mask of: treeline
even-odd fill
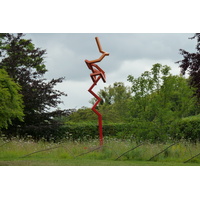
[[[140,77],[135,78],[130,74],[127,79],[131,84],[131,86],[125,86],[124,83],[117,82],[99,91],[99,95],[102,99],[101,103],[98,108],[102,114],[104,123],[108,129],[112,126],[116,133],[111,135],[119,136],[126,138],[134,138],[135,140],[142,141],[147,139],[153,141],[165,141],[170,138],[173,139],[187,138],[186,133],[182,137],[178,125],[182,119],[187,117],[197,115],[200,113],[200,109],[197,96],[195,94],[196,89],[190,86],[188,79],[181,75],[172,75],[170,72],[170,67],[165,65],[155,64],[150,71],[145,71]],[[77,129],[81,123],[86,125],[91,124],[95,125],[97,122],[97,116],[88,108],[82,108],[70,115],[67,119],[67,124],[77,124]],[[91,102],[95,101],[93,98]],[[106,134],[106,127],[104,131]]]

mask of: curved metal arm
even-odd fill
[[[96,63],[101,61],[105,56],[109,56],[109,53],[106,52],[102,50],[102,48],[98,37],[95,37],[96,42],[100,53],[102,53],[102,55],[97,59],[89,61],[90,60],[85,60],[85,62],[89,64],[92,63]]]
[[[96,42],[99,50],[99,52],[104,54],[105,53],[109,55],[109,53],[107,53],[104,51],[102,49],[99,38],[97,37],[95,37]]]

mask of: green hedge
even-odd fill
[[[155,122],[151,122],[136,120],[130,123],[103,124],[103,133],[104,137],[113,137],[121,139],[129,139],[133,140],[137,142],[147,141],[154,142],[165,142],[169,140],[177,140],[184,139],[189,141],[194,142],[200,141],[200,115],[184,118],[178,121],[174,122],[162,127],[158,127],[158,126]],[[50,125],[42,127],[31,127],[20,129],[16,133],[20,136],[26,136],[30,135],[36,140],[44,139],[48,141],[59,141],[64,139],[71,140],[85,141],[91,139],[96,139],[99,137],[98,128],[97,124],[89,123],[71,123],[71,122],[64,125],[60,125],[58,126],[54,125]]]
[[[103,126],[103,136],[115,137],[121,139],[130,139],[139,142],[145,141],[147,140],[151,142],[165,142],[168,140],[178,140],[183,139],[187,140],[191,142],[195,142],[200,141],[200,115],[184,118],[172,123],[160,128],[153,122],[135,121],[131,123],[127,123],[105,124]],[[70,123],[62,126],[62,135],[66,138],[76,140],[84,140],[98,138],[98,126],[93,124],[86,124]]]
[[[103,134],[106,138],[106,136],[113,137],[121,139],[129,139],[133,140],[137,142],[141,142],[145,140],[148,140],[154,142],[160,141],[164,141],[167,137],[163,133],[159,133],[153,123],[149,122],[133,121],[135,122],[129,123],[124,123],[108,124],[104,124],[103,127]],[[68,123],[62,127],[62,134],[66,139],[79,140],[84,140],[97,138],[99,137],[98,132],[98,126],[93,124],[88,124]]]
[[[200,115],[195,115],[197,116],[193,116],[185,118],[182,119],[177,122],[176,121],[173,125],[174,130],[177,130],[171,135],[176,139],[184,139],[192,142],[196,142],[200,141]]]
[[[62,131],[64,135],[65,138],[68,139],[77,140],[94,139],[99,137],[98,132],[98,126],[93,124],[74,124],[68,123],[70,124],[67,124],[62,127]],[[104,136],[117,137],[124,138],[128,138],[132,137],[134,128],[134,125],[132,124],[106,124],[104,125],[103,126],[103,134]]]

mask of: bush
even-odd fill
[[[154,122],[135,120],[130,123],[121,123],[103,124],[103,135],[106,137],[114,137],[120,139],[127,139],[138,142],[148,141],[153,143],[158,142],[166,142],[170,140],[179,140],[184,139],[188,141],[195,142],[200,141],[200,115],[196,115],[198,116],[193,116],[181,119],[168,124],[164,127],[160,127]],[[71,122],[62,126],[56,131],[48,131],[48,135],[52,137],[57,140],[64,139],[76,140],[81,141],[86,141],[92,139],[97,139],[99,136],[98,127],[96,123],[71,123]]]
[[[177,122],[176,121],[173,125],[174,130],[177,130],[172,133],[172,137],[175,139],[184,139],[189,141],[194,142],[200,141],[200,115],[195,115],[197,116],[194,116],[183,118]]]
[[[172,123],[160,128],[155,122],[152,122],[136,120],[130,123],[121,123],[103,124],[103,136],[108,137],[127,140],[134,141],[138,143],[146,141],[153,143],[158,142],[166,142],[170,140],[177,140],[184,139],[193,142],[200,141],[200,114],[199,116],[195,116],[184,118],[178,121],[175,121]],[[16,136],[19,136],[21,138],[25,138],[31,136],[35,140],[55,141],[55,142],[63,140],[82,141],[87,141],[93,139],[98,139],[99,137],[98,125],[95,123],[75,123],[69,122],[63,125],[59,124],[48,124],[40,126],[29,126],[18,128],[16,131]]]
[[[9,130],[3,130],[3,136],[4,134],[6,138],[11,139],[15,137],[17,137],[21,139],[26,139],[30,138],[36,141],[42,140],[50,142],[51,141],[55,142],[59,141],[63,138],[63,134],[64,134],[62,126],[58,124],[45,124],[41,125],[29,125],[20,127],[20,126],[15,129],[13,129],[13,132],[9,133]]]
[[[99,137],[98,130],[98,126],[94,124],[88,124],[90,123],[84,124],[72,123],[68,123],[62,127],[62,130],[64,138],[75,140],[82,140],[80,141],[91,139],[95,139]],[[121,138],[125,139],[130,138],[133,134],[132,130],[134,130],[133,124],[106,124],[104,125],[103,126],[103,135],[105,136]]]
[[[103,135],[106,136],[111,137],[115,137],[119,139],[126,139],[133,140],[137,142],[141,142],[147,140],[153,142],[164,141],[166,138],[166,134],[161,133],[158,131],[154,123],[149,122],[145,122],[135,121],[131,123],[122,123],[104,124],[103,127]],[[61,130],[62,130],[63,138],[82,141],[90,139],[95,139],[99,137],[98,130],[98,126],[94,124],[84,123],[86,124],[71,123],[67,123],[67,124],[63,126]]]

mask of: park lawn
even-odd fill
[[[0,166],[200,166],[200,143],[196,144],[187,143],[163,144],[153,144],[147,143],[142,145],[138,145],[127,141],[111,140],[106,141],[106,145],[100,148],[97,143],[97,141],[92,141],[83,143],[67,142],[59,143],[59,144],[44,142],[35,142],[16,140],[6,142],[1,141],[0,150]],[[198,156],[188,162],[184,162],[196,155]]]

